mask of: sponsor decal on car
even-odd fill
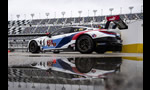
[[[93,34],[92,37],[97,37],[97,35],[95,34]]]
[[[50,46],[56,46],[56,43],[53,43],[53,40],[47,40],[47,45]]]
[[[112,21],[119,20],[120,19],[119,15],[115,15],[117,16],[113,16],[107,17],[107,21]]]

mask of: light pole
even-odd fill
[[[78,11],[79,15],[80,18],[81,16],[82,11]]]
[[[88,11],[88,18],[89,16],[89,9]]]
[[[103,9],[101,9],[101,17],[103,14]]]
[[[130,14],[132,14],[132,10],[134,7],[132,5],[130,8],[129,6],[130,12]]]
[[[48,20],[49,13],[45,13],[45,14],[47,17]]]
[[[122,7],[120,7],[120,14],[122,14]]]
[[[64,11],[62,12],[61,13],[64,19],[65,12]]]
[[[41,13],[39,13],[39,19],[41,19]]]
[[[61,13],[63,17],[63,21],[64,20],[64,18],[65,12],[64,11],[62,12]],[[65,21],[62,22],[62,24],[65,24]]]
[[[13,19],[13,15],[11,13],[11,22]]]
[[[141,5],[141,13],[143,13],[143,5]]]
[[[56,18],[56,12],[54,12],[54,18]]]
[[[18,13],[16,16],[19,21],[19,19],[20,15]]]
[[[34,14],[32,12],[31,16],[33,21]]]
[[[79,15],[79,20],[81,20],[80,18],[81,16],[82,11],[78,11]],[[80,21],[79,22],[80,25]]]
[[[71,12],[71,19],[72,17],[72,10]]]
[[[24,17],[26,21],[26,14],[24,14]]]
[[[93,10],[94,16],[95,18],[97,10]]]
[[[94,15],[93,19],[95,22],[95,18],[97,10],[93,10]]]
[[[114,8],[110,8],[109,11],[110,11],[110,15],[112,15],[112,10],[113,12]]]

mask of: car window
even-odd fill
[[[58,34],[61,29],[59,29],[55,31],[52,33],[52,36],[58,35]]]
[[[68,28],[63,28],[59,29],[52,33],[52,36],[65,34],[70,33],[71,27],[66,27]]]
[[[72,28],[70,31],[70,33],[82,31],[86,30],[86,28]]]

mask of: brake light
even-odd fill
[[[103,33],[116,35],[117,34],[113,32],[103,31],[99,31]]]

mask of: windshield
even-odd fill
[[[61,28],[51,33],[52,36],[60,35],[70,33],[82,31],[87,30],[87,28],[79,27],[64,27],[66,28]]]

